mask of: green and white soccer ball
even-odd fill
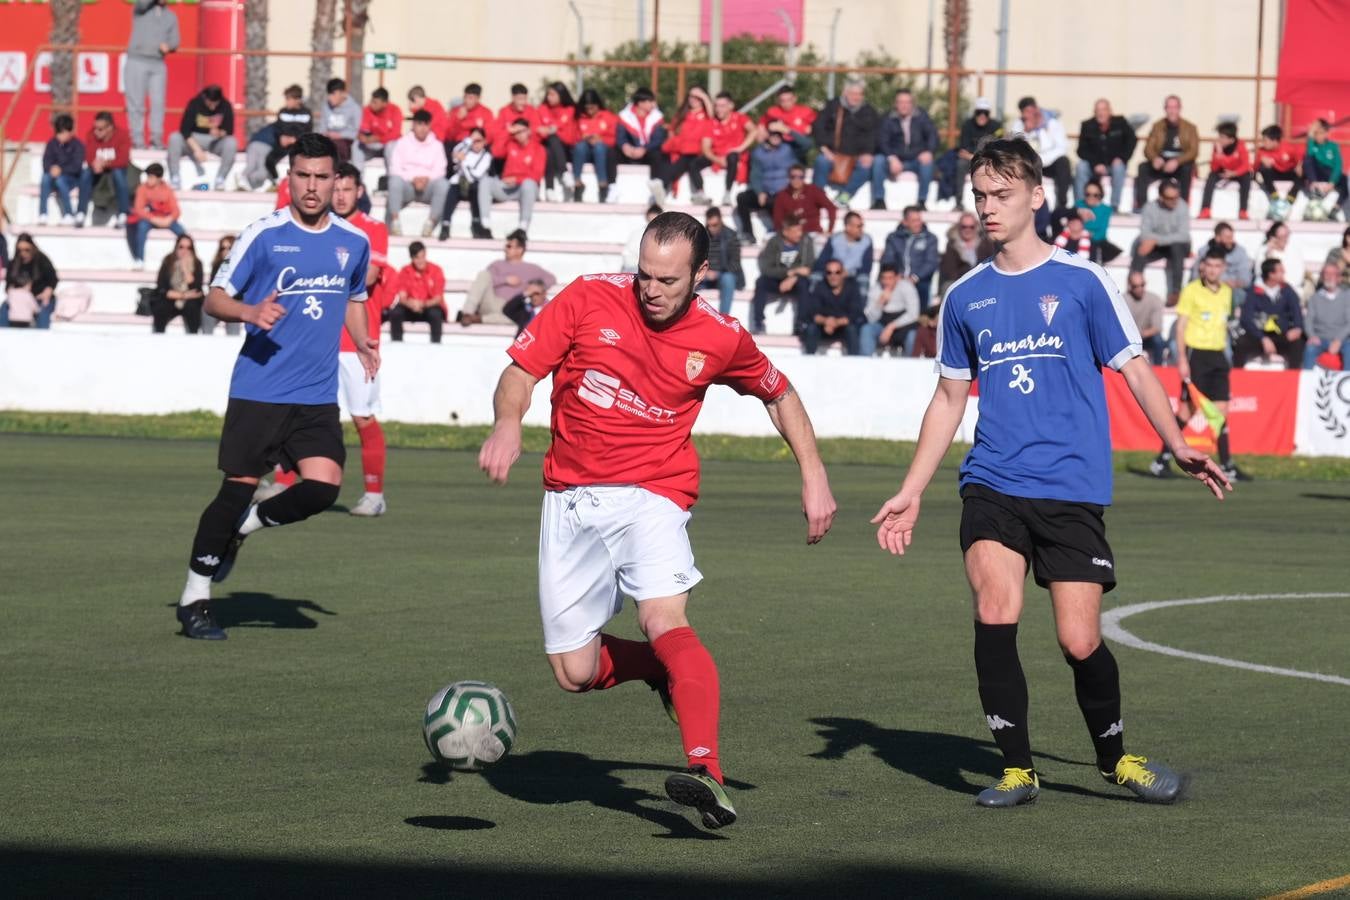
[[[1325,197],[1315,195],[1310,197],[1303,213],[1303,217],[1304,221],[1308,221],[1317,222],[1326,221],[1330,218],[1327,201]]]
[[[1292,210],[1292,205],[1285,197],[1277,197],[1271,201],[1269,211],[1269,218],[1275,222],[1283,222],[1288,218]]]
[[[516,719],[509,701],[502,691],[490,683],[479,681],[459,681],[441,689],[428,702],[423,723],[424,740],[434,758],[450,768],[461,771],[478,771],[498,761],[510,751],[517,733]]]

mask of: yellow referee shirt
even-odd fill
[[[1186,317],[1184,340],[1189,349],[1224,351],[1227,337],[1227,323],[1232,311],[1232,288],[1226,284],[1221,284],[1217,290],[1211,290],[1204,285],[1202,280],[1197,279],[1186,285],[1181,291],[1176,309],[1176,315]]]

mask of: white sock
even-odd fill
[[[238,531],[243,535],[248,535],[264,527],[264,525],[258,514],[258,504],[253,504],[250,508],[248,514]]]
[[[376,501],[383,501],[384,497],[382,492],[373,492],[367,491],[364,496],[372,499]]]
[[[189,569],[186,582],[179,604],[181,606],[189,605],[198,601],[210,599],[212,577],[208,575],[201,575]]]

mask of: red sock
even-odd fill
[[[718,674],[714,661],[691,627],[680,627],[667,632],[651,642],[652,649],[668,673],[672,700],[678,716],[683,746],[690,766],[703,765],[720,784],[723,780],[718,757],[718,722],[720,695]]]
[[[383,483],[386,460],[386,446],[384,434],[378,421],[372,419],[367,425],[358,429],[361,446],[362,465],[364,476],[364,491],[372,493],[383,493]]]
[[[622,639],[602,633],[597,675],[587,690],[604,690],[628,681],[639,680],[666,679],[667,673],[648,642]]]
[[[274,473],[274,480],[276,484],[281,485],[288,488],[296,483],[298,479],[298,474],[295,470],[289,471],[283,470],[280,466],[276,466]]]

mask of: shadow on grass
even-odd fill
[[[496,827],[496,823],[481,818],[460,816],[426,815],[428,816],[414,816],[404,819],[405,824],[436,830],[486,830]]]
[[[1342,501],[1350,501],[1350,495],[1334,494],[1315,492],[1307,492],[1299,494],[1302,498],[1319,500]]]
[[[211,611],[219,626],[226,629],[237,627],[254,627],[292,629],[314,629],[319,623],[305,613],[313,613],[326,616],[338,615],[313,601],[280,598],[268,593],[248,592],[236,592],[212,602]]]

